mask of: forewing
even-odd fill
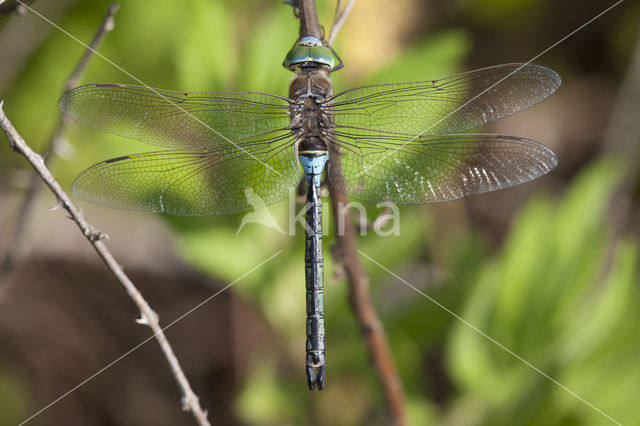
[[[273,133],[269,139],[259,138],[243,140],[240,146],[228,143],[216,148],[173,150],[130,155],[109,160],[96,164],[79,175],[73,183],[73,192],[79,197],[106,206],[127,209],[179,215],[202,215],[223,214],[256,209],[272,204],[286,197],[290,187],[296,187],[300,174],[293,148],[294,138],[289,130]]]
[[[361,138],[356,141],[344,137],[333,144],[329,169],[329,177],[341,191],[356,199],[375,202],[388,201],[400,204],[415,204],[450,201],[469,195],[492,191],[527,182],[547,173],[557,165],[557,159],[551,150],[532,140],[512,136],[477,134],[456,134],[411,138],[407,136],[387,135],[380,134]]]
[[[86,85],[71,90],[63,95],[59,102],[60,109],[79,122],[100,130],[155,145],[174,148],[201,148],[212,147],[272,131],[289,127],[289,100],[265,93],[241,92],[200,93],[176,92],[130,85],[104,83]]]
[[[367,86],[347,91],[335,96],[329,110],[339,131],[355,136],[359,135],[359,129],[404,133],[419,136],[462,132],[522,110],[544,99],[559,87],[561,80],[558,74],[549,68],[532,64],[507,64],[482,69],[438,80],[408,83]]]

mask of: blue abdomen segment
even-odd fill
[[[302,165],[303,171],[307,179],[307,185],[312,179],[315,186],[319,188],[320,184],[321,175],[323,171],[326,164],[327,158],[327,153],[323,154],[316,155],[312,154],[302,154],[298,156]]]
[[[323,254],[321,216],[321,201],[318,193],[321,175],[327,160],[326,152],[322,154],[307,153],[298,155],[307,179],[307,193],[305,233],[305,277],[307,318],[306,323],[306,370],[309,389],[321,390],[324,386],[325,370],[325,341],[323,295]]]

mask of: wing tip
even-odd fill
[[[561,86],[562,79],[558,72],[547,66],[534,63],[530,62],[524,63],[518,63],[506,64],[506,66],[517,67],[516,73],[522,68],[535,69],[538,73],[543,74],[547,77],[545,81],[549,83],[549,94],[553,93],[557,88]]]

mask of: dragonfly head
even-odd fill
[[[328,67],[330,71],[334,71],[343,67],[343,64],[341,60],[331,47],[324,46],[321,40],[315,37],[310,36],[306,36],[300,38],[288,53],[283,63],[284,67],[292,71],[308,68]]]

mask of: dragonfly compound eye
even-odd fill
[[[341,61],[332,49],[323,45],[321,41],[314,37],[301,37],[288,53],[283,63],[284,67],[293,71],[303,68],[312,68],[320,66],[327,66],[331,71],[341,65]]]

